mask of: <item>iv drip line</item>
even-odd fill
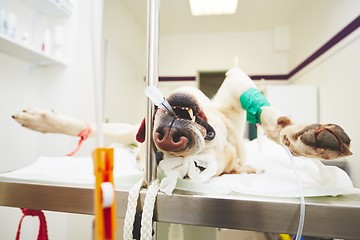
[[[164,96],[162,92],[156,87],[154,85],[150,85],[145,89],[145,93],[147,97],[149,97],[153,104],[159,107],[161,107],[161,106],[171,115],[175,117],[176,115],[171,106]]]
[[[296,178],[298,183],[299,188],[300,200],[300,214],[299,223],[297,231],[295,240],[300,240],[302,235],[304,225],[305,217],[305,200],[304,196],[302,183],[300,177],[296,168],[295,161],[293,156],[291,152],[286,148],[284,148],[284,149],[289,156],[289,157],[291,160],[293,169],[295,173]]]

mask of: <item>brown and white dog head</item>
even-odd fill
[[[153,138],[155,146],[168,157],[184,157],[200,153],[205,147],[206,144],[214,140],[216,136],[216,131],[209,121],[206,111],[207,103],[209,100],[199,92],[192,88],[183,88],[171,93],[167,100],[172,107],[176,115],[175,117],[162,108],[158,108],[155,114],[154,119]]]
[[[210,99],[203,94],[199,89],[191,87],[183,87],[176,90],[169,95],[167,100],[175,112],[176,116],[171,115],[164,108],[157,108],[154,115],[153,136],[153,141],[157,149],[161,152],[163,152],[165,157],[185,157],[198,154],[215,145],[223,145],[217,141],[221,140],[224,130],[223,122],[219,119],[218,114],[214,114],[215,109],[213,107]],[[144,131],[142,127],[138,134],[142,135]],[[216,131],[220,127],[222,131]]]

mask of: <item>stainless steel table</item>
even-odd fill
[[[245,195],[227,195],[223,196],[199,195],[195,193],[176,191],[172,197],[159,193],[155,207],[154,220],[160,222],[165,222],[234,229],[250,230],[273,233],[296,233],[298,225],[300,205],[298,198],[278,198],[256,197]],[[93,188],[88,186],[52,184],[39,182],[25,182],[3,178],[0,178],[0,205],[11,207],[20,207],[81,214],[93,214]],[[303,235],[314,236],[329,238],[360,239],[360,195],[346,195],[335,197],[322,197],[306,198],[306,212],[304,230]],[[124,218],[127,204],[128,189],[116,189],[117,217]],[[142,206],[146,190],[142,190],[141,195],[140,206]]]

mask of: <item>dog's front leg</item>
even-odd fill
[[[19,113],[13,115],[12,118],[16,120],[20,124],[24,127],[36,131],[43,133],[54,133],[63,134],[71,136],[77,136],[79,132],[83,131],[87,127],[85,122],[77,119],[68,117],[56,112],[53,110],[45,110],[38,108],[32,108],[20,111]]]
[[[63,134],[71,136],[79,136],[79,133],[87,129],[91,131],[89,137],[95,137],[97,130],[96,124],[90,123],[86,123],[85,121],[63,115],[53,110],[45,110],[38,108],[30,108],[32,109],[23,110],[12,116],[18,123],[27,128],[36,131],[43,133],[50,133]],[[139,125],[139,124],[134,125],[123,123],[105,123],[103,126],[104,137],[107,143],[118,143],[128,145],[132,144],[137,145],[138,143],[135,138]]]

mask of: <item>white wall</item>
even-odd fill
[[[145,86],[146,52],[145,48],[146,46],[146,30],[141,28],[132,16],[122,4],[121,1],[112,0],[110,1],[104,1],[104,38],[106,42],[105,55],[106,66],[105,69],[105,118],[111,122],[119,122],[136,123],[140,122],[145,115],[145,96],[144,92]]]
[[[299,6],[298,12],[307,14],[300,14],[294,15],[293,20],[289,25],[291,26],[292,49],[289,55],[289,65],[291,69],[313,53],[322,45],[337,33],[344,27],[352,21],[359,15],[360,3],[358,0],[304,0]]]
[[[195,34],[183,35],[160,35],[159,58],[159,76],[196,76],[198,71],[224,71],[234,66],[234,58],[239,57],[239,65],[243,70],[249,74],[276,74],[287,73],[288,69],[288,57],[286,52],[282,51],[274,51],[273,46],[274,33],[272,29],[261,31],[236,32]]]

